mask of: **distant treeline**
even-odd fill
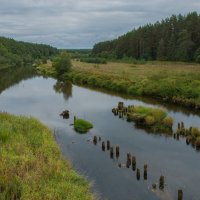
[[[122,36],[117,39],[110,41],[101,42],[94,45],[92,52],[93,56],[98,56],[106,58],[115,58],[120,59],[126,57],[131,57],[136,59],[155,60],[185,61],[193,61],[200,62],[200,16],[195,11],[186,15],[172,15],[171,17],[161,21],[154,24],[148,24],[132,31]]]
[[[36,44],[24,42],[15,41],[14,39],[4,38],[6,37],[0,37],[0,69],[2,68],[13,67],[17,66],[18,67],[33,63],[35,59],[44,59],[49,58],[54,55],[58,53],[57,49],[48,45],[38,44]]]

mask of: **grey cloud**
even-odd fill
[[[94,43],[105,40],[112,39],[131,30],[136,27],[168,17],[173,14],[185,14],[192,11],[200,12],[200,4],[199,0],[147,0],[66,0],[15,0],[0,0],[0,35],[16,38],[14,39],[33,42],[50,44],[60,48],[91,48]]]

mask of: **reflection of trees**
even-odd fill
[[[0,70],[0,93],[6,89],[14,85],[19,83],[20,81],[28,79],[34,77],[36,74],[35,69],[32,67],[22,67],[18,68],[13,68],[2,70]]]
[[[57,81],[55,85],[53,87],[56,93],[62,93],[65,100],[68,100],[72,95],[72,83],[68,81],[66,82]]]

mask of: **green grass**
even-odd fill
[[[89,122],[85,120],[81,119],[76,119],[74,125],[75,130],[80,133],[85,133],[89,131],[89,129],[93,128],[93,125]]]
[[[37,120],[33,118],[27,118],[22,116],[18,117],[5,113],[0,113],[0,200],[15,200],[19,199],[24,200],[86,200],[92,200],[93,198],[89,190],[89,185],[87,181],[73,170],[70,163],[62,158],[61,154],[51,132],[47,127],[43,125]]]
[[[73,65],[72,72],[65,77],[69,79],[75,83],[82,84],[87,84],[87,85],[110,90],[117,92],[128,94],[134,96],[147,96],[155,98],[172,103],[184,106],[195,110],[200,110],[200,65],[196,64],[175,62],[148,62],[145,64],[134,64],[133,68],[133,64],[121,63],[116,63],[110,62],[106,64],[99,64],[97,68],[92,64],[88,63],[84,63],[73,61]]]
[[[173,119],[167,115],[166,111],[165,111],[161,109],[148,107],[140,106],[128,106],[128,114],[127,114],[129,122],[131,120],[136,122],[136,124],[144,126],[145,128],[149,128],[151,131],[155,132],[172,134]]]

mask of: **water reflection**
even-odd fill
[[[180,105],[177,105],[165,102],[166,101],[161,101],[161,100],[150,97],[145,97],[133,96],[116,92],[110,91],[106,89],[100,88],[96,88],[91,86],[83,85],[85,86],[79,85],[79,87],[87,88],[94,91],[98,91],[102,93],[108,94],[112,96],[116,96],[121,97],[124,99],[129,100],[136,100],[141,101],[147,104],[151,104],[151,105],[163,107],[167,109],[168,111],[173,112],[180,112],[188,116],[192,115],[196,115],[200,116],[200,111],[192,110],[190,108],[186,108]]]
[[[72,83],[69,81],[64,82],[60,81],[57,81],[55,85],[53,87],[56,93],[60,93],[58,94],[62,93],[64,98],[66,101],[71,97],[72,97]]]
[[[13,86],[17,84],[21,81],[23,80],[27,80],[28,79],[36,76],[36,72],[34,68],[32,67],[26,66],[28,67],[12,68],[8,69],[0,70],[0,94],[5,90],[12,86]]]

